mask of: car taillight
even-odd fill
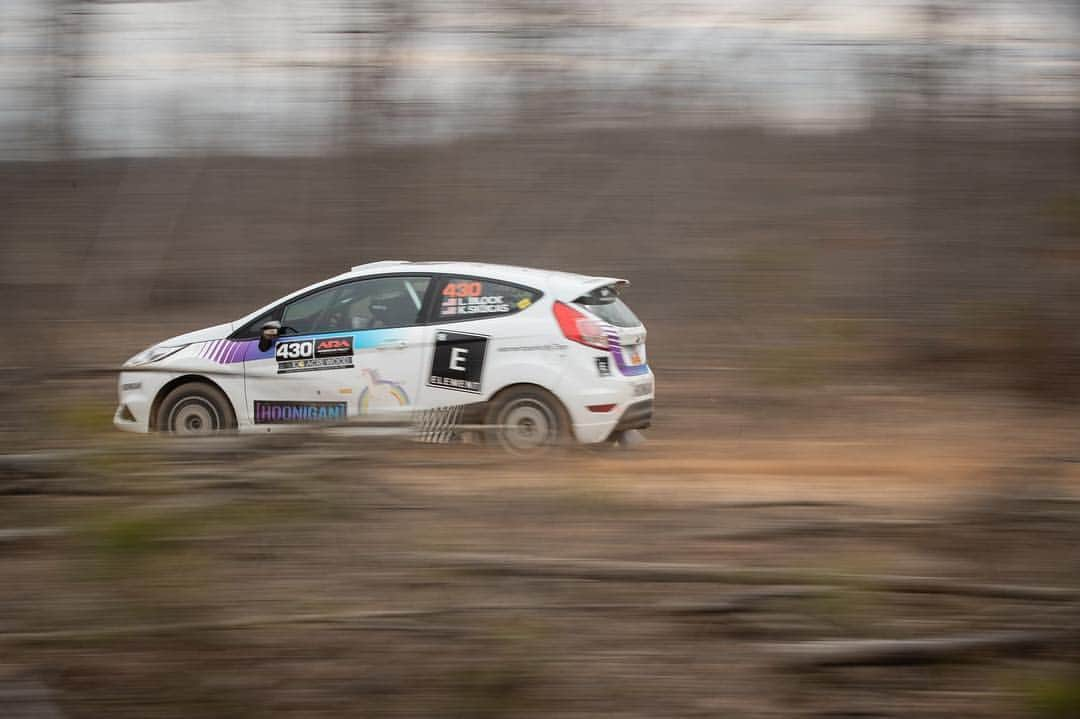
[[[583,313],[564,303],[556,301],[553,307],[555,317],[564,336],[568,339],[590,347],[603,350],[609,349],[609,344],[601,323]]]

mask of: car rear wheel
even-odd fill
[[[485,418],[485,423],[491,427],[487,434],[491,443],[514,453],[539,453],[564,443],[569,438],[570,422],[563,407],[553,395],[539,387],[522,386],[507,389],[494,398]]]
[[[236,428],[236,418],[227,397],[215,387],[202,383],[194,382],[181,385],[170,391],[161,402],[156,416],[156,428],[161,431],[173,434],[187,436],[205,436]]]

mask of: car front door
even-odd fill
[[[424,328],[419,324],[430,277],[410,275],[359,279],[323,288],[286,303],[279,313],[282,334],[266,352],[245,361],[246,408],[250,422],[273,430],[274,426],[317,422],[344,422],[347,418],[368,414],[397,413],[413,409],[421,378],[421,365],[427,354],[423,348]]]

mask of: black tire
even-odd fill
[[[208,436],[236,429],[237,424],[235,414],[229,401],[222,391],[211,385],[199,382],[189,382],[173,388],[161,401],[155,419],[155,426],[158,431],[185,436]]]
[[[485,415],[484,424],[490,426],[486,433],[488,443],[518,454],[538,454],[566,444],[571,437],[570,420],[564,407],[551,393],[537,386],[521,385],[506,389],[494,397]]]

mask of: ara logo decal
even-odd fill
[[[321,339],[316,341],[314,351],[316,357],[328,356],[349,355],[353,354],[352,336]]]

